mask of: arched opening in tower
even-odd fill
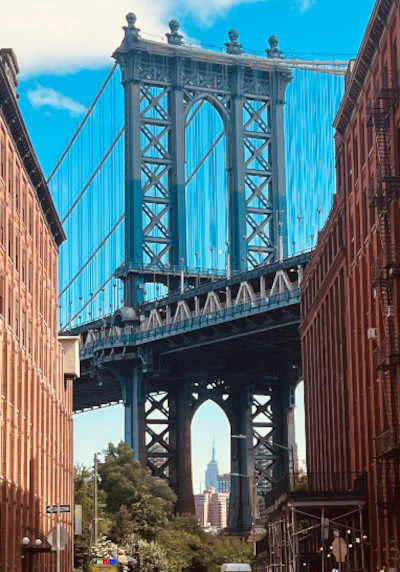
[[[198,268],[206,268],[223,271],[227,265],[228,253],[228,181],[226,151],[227,140],[225,128],[222,116],[217,108],[218,102],[211,103],[205,97],[194,102],[187,112],[185,124],[185,184],[187,257],[186,266]]]
[[[230,426],[227,416],[219,405],[208,399],[199,408],[194,415],[191,426],[192,479],[196,513],[200,523],[204,527],[210,526],[216,529],[221,529],[227,527],[231,474],[230,476],[231,459]]]

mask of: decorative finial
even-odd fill
[[[137,19],[134,13],[131,12],[126,15],[126,20],[128,25],[123,27],[125,33],[125,37],[123,43],[124,47],[130,47],[136,43],[139,39],[139,29],[135,25]]]
[[[176,45],[182,45],[182,43],[183,35],[179,33],[180,25],[179,21],[175,19],[171,19],[173,20],[170,20],[169,25],[171,32],[166,34],[168,41],[169,44]]]
[[[232,29],[228,32],[228,36],[230,41],[225,44],[227,49],[227,53],[232,54],[238,55],[242,53],[242,45],[238,43],[239,32],[235,29]]]
[[[278,48],[279,40],[277,36],[272,35],[268,40],[268,41],[270,48],[266,49],[267,57],[272,58],[282,58],[282,51]]]

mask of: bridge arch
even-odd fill
[[[194,494],[201,492],[208,486],[215,486],[217,492],[226,492],[221,489],[217,480],[214,484],[210,482],[206,482],[205,476],[205,472],[211,460],[215,469],[217,461],[220,465],[220,474],[225,474],[230,473],[231,459],[230,437],[231,433],[231,426],[227,415],[223,408],[212,398],[203,400],[193,413],[191,421],[191,461],[193,480],[193,488]],[[200,480],[201,486],[200,492],[198,484]],[[215,474],[212,478],[216,478]]]
[[[212,94],[199,94],[190,101],[185,110],[185,183],[187,266],[225,270],[226,262],[226,244],[229,226],[228,222],[229,212],[228,165],[229,158],[228,143],[228,120],[227,111],[222,102]]]

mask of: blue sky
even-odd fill
[[[16,53],[21,67],[19,93],[21,109],[44,172],[48,175],[102,82],[111,63],[110,55],[120,42],[126,13],[133,10],[138,16],[137,24],[144,37],[159,39],[168,29],[168,22],[172,17],[180,20],[184,36],[192,41],[200,41],[204,47],[223,48],[230,28],[237,28],[245,51],[263,54],[269,36],[273,34],[279,36],[281,49],[289,56],[347,59],[356,54],[373,5],[373,0],[262,0],[256,2],[235,0],[153,0],[150,6],[147,0],[99,0],[71,1],[54,0],[50,3],[46,0],[4,0],[0,25],[1,47],[12,47]],[[118,441],[123,435],[122,408],[111,408],[75,417],[75,457],[78,462],[90,463],[94,452],[102,450],[109,441]],[[196,487],[210,457],[212,433],[215,430],[217,455],[224,471],[228,471],[229,445],[226,426],[222,417],[215,414],[213,408],[204,407],[196,417],[193,429],[194,447],[196,451],[196,463],[193,470]],[[203,437],[196,441],[199,434]]]

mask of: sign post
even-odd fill
[[[60,526],[61,519],[60,506],[61,505],[57,504],[57,532],[56,551],[56,555],[57,561],[56,572],[61,572],[60,561],[61,550],[60,543]]]
[[[49,533],[47,539],[51,546],[52,550],[56,550],[56,571],[61,572],[61,550],[63,550],[69,539],[69,536],[67,530],[61,526],[61,514],[70,512],[71,508],[70,505],[62,505],[59,504],[55,505],[50,505],[46,507],[46,514],[57,514],[57,521],[56,525]]]

